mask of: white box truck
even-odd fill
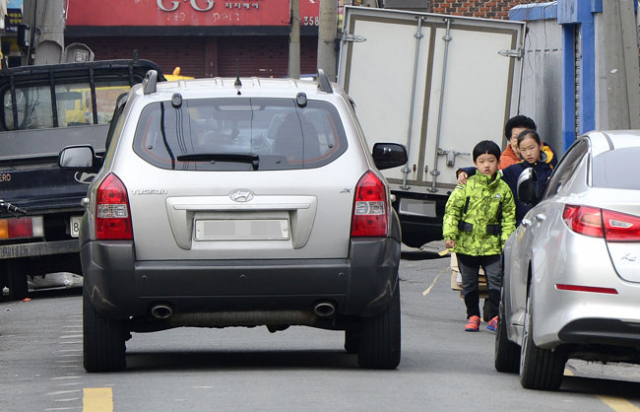
[[[525,23],[360,7],[345,7],[343,36],[339,58],[338,81],[354,101],[356,112],[370,147],[380,141],[394,141],[406,145],[409,152],[409,161],[406,166],[383,171],[395,196],[394,206],[400,215],[404,243],[416,248],[432,240],[442,239],[442,220],[447,199],[456,184],[455,171],[459,168],[473,165],[471,152],[477,142],[488,139],[493,140],[504,148],[506,143],[503,130],[506,121],[519,112],[518,107],[522,70]]]

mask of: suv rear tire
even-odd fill
[[[92,305],[85,288],[83,299],[83,339],[84,367],[87,372],[103,372],[120,371],[126,369],[126,361],[125,354],[126,348],[125,343],[127,331],[125,321],[107,319],[100,315]]]
[[[395,369],[399,365],[401,350],[401,324],[400,289],[398,285],[389,305],[383,312],[376,316],[368,318],[364,318],[362,324],[360,348],[358,352],[358,363],[362,368],[379,369]]]

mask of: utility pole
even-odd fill
[[[30,26],[31,37],[27,53],[23,58],[23,65],[34,64],[54,64],[61,63],[64,53],[64,29],[66,24],[65,7],[65,0],[24,0],[23,6],[25,23]]]
[[[300,79],[300,0],[290,0],[291,2],[290,8],[291,12],[290,25],[289,61],[288,73],[290,78],[295,79]]]
[[[335,46],[335,42],[337,35],[337,9],[336,0],[320,0],[319,21],[319,31],[317,59],[317,67],[324,70],[330,81],[336,81],[336,62],[337,60]]]

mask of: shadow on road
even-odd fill
[[[586,377],[564,376],[561,392],[580,393],[604,396],[617,397],[621,397],[631,401],[636,401],[640,400],[640,382],[632,381],[585,378]]]
[[[286,351],[245,351],[241,352],[229,351],[208,352],[204,351],[188,352],[161,352],[127,353],[127,371],[135,372],[148,371],[153,372],[171,370],[225,370],[250,369],[263,370],[267,368],[272,370],[279,369],[359,369],[357,365],[357,356],[348,354],[341,350],[290,350]]]

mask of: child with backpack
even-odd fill
[[[478,270],[482,265],[487,279],[489,302],[489,322],[487,328],[493,331],[497,330],[498,312],[502,276],[500,258],[504,244],[508,238],[515,230],[515,204],[513,194],[507,183],[502,180],[498,170],[500,155],[500,147],[494,142],[487,140],[479,143],[474,147],[473,158],[476,173],[468,178],[466,186],[458,185],[451,194],[446,205],[443,227],[443,236],[446,247],[456,251],[462,279],[462,291],[467,311],[466,331],[478,331],[480,323],[478,280]]]

